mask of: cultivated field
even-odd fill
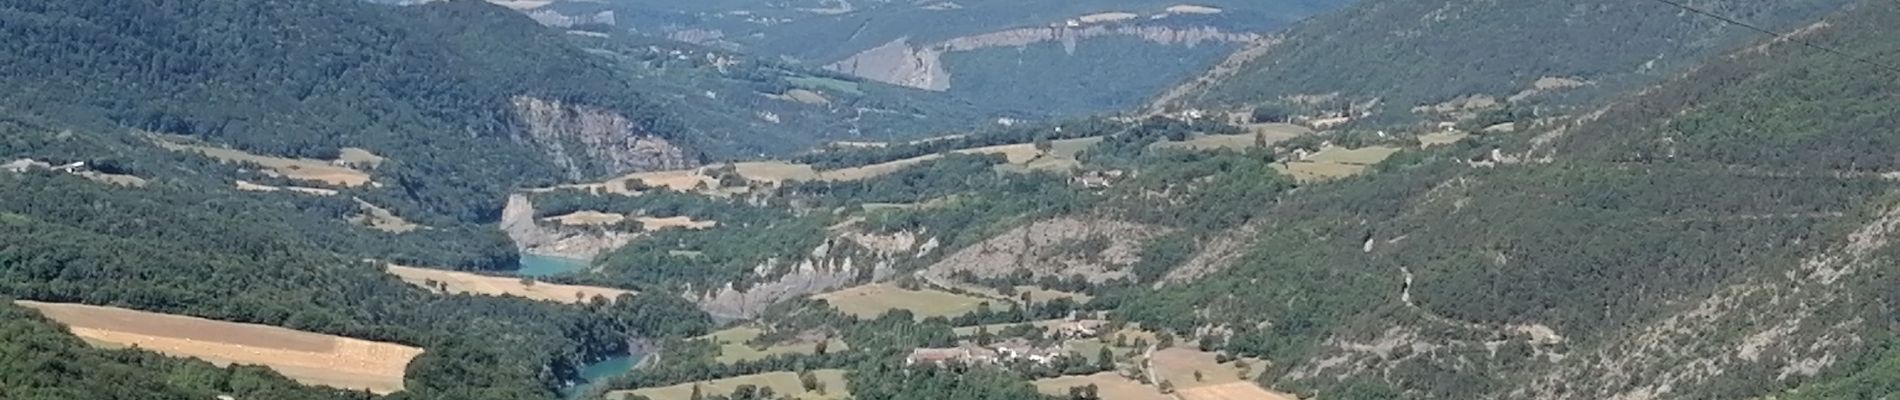
[[[370,175],[362,171],[343,166],[338,162],[300,158],[287,158],[258,155],[233,149],[177,142],[169,138],[152,135],[152,141],[162,147],[174,151],[199,153],[226,162],[256,164],[267,169],[268,174],[300,180],[320,182],[334,186],[355,187],[371,183]],[[349,153],[360,162],[368,152]]]
[[[1291,175],[1301,182],[1311,182],[1338,179],[1358,174],[1397,152],[1399,148],[1384,146],[1375,146],[1357,149],[1350,149],[1329,146],[1308,156],[1304,159],[1275,165],[1275,168]]]
[[[1176,347],[1155,351],[1150,360],[1159,380],[1173,383],[1175,388],[1192,388],[1236,382],[1246,382],[1258,377],[1266,368],[1260,360],[1246,359],[1249,367],[1241,368],[1236,362],[1218,363],[1214,353],[1200,351],[1192,348]],[[1200,373],[1200,378],[1196,379],[1196,372]]]
[[[387,394],[403,390],[405,370],[410,361],[424,351],[419,348],[311,333],[261,325],[235,323],[106,307],[20,301],[20,305],[36,309],[50,318],[66,325],[73,334],[95,345],[118,347],[136,347],[173,356],[198,358],[220,365],[241,364],[266,366],[301,383]]]
[[[566,303],[580,303],[599,297],[611,300],[633,292],[619,289],[585,286],[543,283],[514,277],[489,276],[472,273],[389,265],[386,271],[408,283],[432,290],[446,289],[447,292],[494,296],[510,295],[537,300]]]
[[[780,343],[761,349],[745,344],[760,335],[763,331],[755,327],[743,326],[722,330],[699,338],[719,345],[721,352],[716,361],[726,363],[759,360],[770,356],[782,354],[814,354],[818,343],[817,338],[805,339],[796,339],[788,343]],[[849,346],[839,338],[830,338],[826,345],[827,353],[849,350]]]
[[[1268,391],[1250,382],[1232,382],[1230,383],[1190,388],[1177,390],[1176,395],[1182,400],[1296,400],[1294,396]]]
[[[247,191],[266,192],[289,191],[299,193],[322,196],[333,196],[339,194],[338,190],[294,186],[282,187],[278,186],[264,185],[238,179],[235,183],[237,190]]]
[[[362,212],[350,218],[351,222],[368,226],[373,229],[393,233],[406,233],[421,228],[420,226],[405,220],[395,215],[389,210],[360,199],[354,199],[359,206]]]
[[[623,214],[601,212],[589,210],[585,210],[558,216],[544,218],[541,220],[568,226],[601,226],[617,224],[624,221],[626,218]]]
[[[712,228],[717,225],[717,221],[700,221],[684,216],[677,216],[675,217],[656,218],[652,217],[636,217],[635,220],[641,223],[644,230],[649,231],[655,231],[672,228],[691,229],[695,230]]]
[[[839,291],[815,295],[815,298],[825,300],[842,312],[865,318],[872,318],[894,309],[910,310],[918,319],[939,316],[947,317],[960,315],[976,310],[982,303],[991,302],[994,309],[999,303],[986,299],[935,290],[908,290],[892,285],[879,283],[853,287]]]
[[[841,400],[849,397],[843,370],[833,369],[812,370],[823,388],[823,392],[804,390],[796,373],[790,372],[775,372],[708,381],[653,388],[611,392],[606,395],[608,399],[626,399],[629,394],[643,396],[655,400],[691,400],[694,386],[699,387],[702,395],[729,395],[741,385],[752,385],[759,388],[770,388],[777,394],[801,400]]]
[[[1453,144],[1469,136],[1468,133],[1454,131],[1450,132],[1443,132],[1420,135],[1418,138],[1421,143],[1422,147],[1429,147]]]
[[[1093,384],[1097,386],[1099,397],[1103,400],[1175,400],[1169,396],[1161,393],[1155,388],[1122,376],[1115,372],[1103,372],[1085,376],[1066,376],[1033,381],[1038,391],[1048,395],[1067,396],[1069,388]]]

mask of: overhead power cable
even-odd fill
[[[1855,54],[1795,37],[1791,35],[1773,31],[1750,23],[1687,5],[1675,0],[1647,0],[1670,6],[1763,34],[1775,38],[1784,40],[1827,53],[1891,72],[1900,73],[1900,67],[1883,63]]]

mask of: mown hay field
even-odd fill
[[[1068,396],[1070,388],[1096,384],[1099,398],[1103,400],[1176,400],[1160,392],[1155,388],[1122,376],[1114,372],[1102,372],[1091,375],[1081,376],[1067,376],[1037,380],[1033,382],[1040,393],[1058,396]]]
[[[380,164],[382,159],[359,149],[345,153],[351,159],[337,162],[303,158],[290,158],[258,155],[234,149],[195,144],[182,143],[169,138],[153,135],[151,141],[162,147],[173,151],[198,153],[221,161],[228,162],[256,164],[265,168],[267,173],[292,179],[319,182],[334,186],[353,187],[371,184],[371,176],[363,171],[341,165],[348,162]]]
[[[1182,400],[1297,400],[1292,396],[1266,390],[1251,382],[1232,382],[1230,383],[1190,388],[1177,390],[1176,395]]]
[[[985,303],[991,303],[991,307],[996,308],[1001,303],[982,298],[929,289],[911,290],[881,283],[853,287],[838,291],[815,295],[814,298],[825,300],[832,306],[845,313],[865,318],[872,318],[891,310],[902,309],[911,311],[916,318],[951,317],[975,311]]]
[[[811,370],[824,391],[805,391],[796,373],[790,372],[774,372],[661,387],[611,392],[605,396],[609,399],[625,399],[632,395],[643,396],[653,400],[691,400],[695,385],[699,388],[701,394],[706,396],[719,395],[729,395],[741,385],[751,385],[758,388],[770,388],[777,394],[800,400],[838,400],[850,398],[843,370],[833,369]]]
[[[99,306],[19,301],[20,305],[38,310],[49,318],[66,325],[73,334],[96,346],[109,347],[135,347],[177,357],[197,358],[220,365],[240,364],[265,366],[301,383],[387,394],[403,390],[406,365],[424,351],[420,348],[313,333],[263,325],[236,323]]]
[[[635,293],[627,290],[600,287],[544,283],[515,277],[486,276],[472,273],[389,265],[387,272],[410,284],[430,290],[445,290],[449,293],[461,293],[492,296],[510,295],[536,300],[574,304],[586,302],[598,297],[613,301],[622,295]]]

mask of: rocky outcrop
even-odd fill
[[[560,226],[550,227],[537,224],[532,203],[525,194],[514,194],[509,197],[500,222],[501,227],[514,243],[520,252],[582,260],[590,260],[601,253],[622,247],[638,235],[601,228],[569,227]]]
[[[900,38],[877,47],[869,49],[827,66],[832,70],[882,82],[930,90],[942,91],[951,88],[951,74],[945,70],[941,59],[943,54],[999,47],[1020,47],[1047,42],[1061,42],[1067,52],[1073,53],[1081,41],[1092,38],[1114,36],[1131,36],[1161,45],[1197,46],[1204,43],[1250,42],[1262,38],[1256,33],[1228,32],[1212,27],[1186,28],[1130,25],[1118,26],[1097,25],[1089,26],[1066,26],[1057,26],[1013,29],[956,38],[932,44],[913,45],[908,38]]]
[[[963,271],[985,278],[1005,277],[1019,270],[1027,270],[1038,277],[1066,277],[1079,274],[1091,282],[1099,283],[1128,276],[1128,266],[1139,261],[1140,247],[1149,240],[1172,231],[1167,228],[1109,219],[1065,217],[1031,223],[1008,231],[953,253],[926,269],[925,274],[932,278],[946,278]]]
[[[514,115],[526,125],[525,135],[517,134],[515,139],[538,147],[558,165],[565,169],[572,179],[581,179],[588,175],[615,174],[638,171],[680,169],[695,167],[697,162],[687,157],[684,150],[665,139],[643,130],[639,124],[618,113],[595,107],[518,95],[512,101]]]
[[[866,281],[878,281],[890,278],[896,271],[895,264],[905,258],[922,256],[937,248],[934,240],[918,240],[915,233],[905,232],[883,235],[844,231],[813,250],[807,257],[794,263],[772,260],[755,267],[753,274],[764,281],[740,289],[730,284],[703,294],[689,295],[706,312],[722,319],[741,319],[754,317],[772,304],[841,288]]]

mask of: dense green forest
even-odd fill
[[[513,97],[528,96],[597,108],[626,117],[634,126],[624,134],[660,136],[683,148],[684,164],[709,156],[736,157],[808,147],[830,137],[876,140],[899,133],[914,135],[985,120],[971,105],[918,91],[811,76],[800,69],[723,52],[693,51],[690,46],[595,39],[547,29],[508,9],[476,1],[452,1],[405,7],[380,6],[354,0],[197,2],[139,1],[123,2],[12,2],[0,5],[0,56],[19,61],[0,67],[0,89],[12,93],[0,106],[11,114],[102,132],[119,126],[194,137],[263,154],[329,159],[343,147],[363,147],[390,159],[375,171],[388,188],[383,205],[406,217],[432,221],[493,222],[506,190],[551,184],[558,179],[626,172],[580,152],[545,154],[529,142],[527,122],[511,110]],[[848,96],[833,90],[836,108],[812,111],[764,98],[788,89],[787,80],[803,76],[861,88]],[[786,106],[784,126],[754,117],[773,110],[762,105]],[[708,91],[728,100],[700,102]],[[735,63],[730,77],[717,71]],[[668,67],[660,56],[683,64]]]
[[[1593,82],[1592,86],[1556,97],[1570,104],[1607,97],[1666,78],[1701,63],[1704,59],[1759,39],[1758,33],[1656,2],[1589,1],[1581,2],[1506,2],[1472,1],[1426,2],[1369,0],[1301,22],[1290,28],[1284,41],[1240,68],[1232,77],[1202,88],[1185,103],[1192,105],[1249,105],[1279,101],[1292,96],[1338,93],[1353,101],[1379,100],[1381,114],[1388,118],[1398,117],[1416,106],[1435,104],[1468,95],[1490,95],[1501,99],[1531,88],[1533,82],[1545,77],[1573,78]],[[1696,3],[1695,7],[1779,31],[1786,31],[1852,2],[1844,0],[1754,1]]]
[[[711,322],[688,302],[667,296],[639,296],[610,304],[563,306],[514,298],[434,295],[384,274],[379,261],[450,262],[471,257],[482,257],[473,264],[511,262],[515,254],[505,244],[474,237],[437,236],[457,232],[390,234],[345,222],[321,202],[289,194],[240,192],[225,185],[232,169],[197,157],[171,153],[127,136],[90,134],[79,131],[48,132],[10,123],[5,126],[7,153],[64,162],[77,153],[116,164],[118,171],[148,179],[143,187],[119,187],[52,170],[0,175],[0,226],[0,283],[0,295],[33,300],[107,305],[260,324],[413,345],[429,349],[410,366],[408,395],[417,398],[545,398],[573,376],[581,363],[627,351],[633,338],[700,334]]]

